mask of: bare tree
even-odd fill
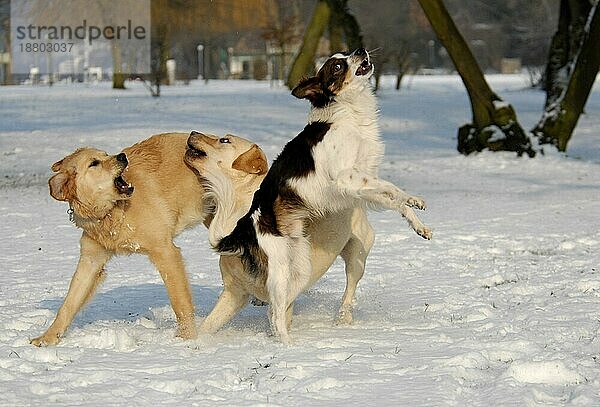
[[[151,74],[149,78],[141,77],[152,96],[159,97],[161,93],[161,86],[167,83],[167,61],[171,56],[171,49],[173,37],[175,33],[185,27],[189,28],[196,18],[202,22],[202,17],[199,6],[194,4],[191,0],[151,0],[152,39]]]
[[[330,41],[330,51],[334,52],[343,50],[344,37],[348,49],[352,50],[363,47],[363,40],[360,27],[356,19],[349,9],[348,4],[348,0],[327,0],[331,10],[331,14],[329,27]]]
[[[314,64],[315,56],[320,39],[328,26],[331,14],[331,10],[326,0],[318,0],[315,10],[305,32],[302,46],[295,59],[288,75],[286,84],[290,90],[298,83],[303,76],[310,75],[314,69]]]
[[[376,7],[367,2],[355,0],[350,3],[364,33],[364,43],[372,53],[376,65],[375,76],[375,87],[378,91],[381,75],[396,74],[396,89],[400,89],[402,79],[406,73],[416,70],[424,64],[427,55],[428,41],[435,37],[426,18],[416,0],[398,2],[397,0],[379,0]]]
[[[342,51],[344,47],[344,39],[349,49],[355,49],[363,46],[363,41],[360,26],[357,20],[351,13],[348,6],[348,0],[319,0],[316,7],[311,20],[306,30],[301,48],[291,68],[286,84],[291,89],[296,85],[303,76],[310,75],[314,70],[315,57],[319,42],[324,33],[327,28],[329,29],[330,47],[330,52]]]
[[[2,41],[0,48],[4,49],[4,52],[9,52],[11,46],[9,34],[10,30],[10,0],[0,0],[0,31],[3,33],[0,37],[0,41]],[[7,85],[12,84],[12,79],[11,64],[9,63],[5,65],[4,72],[3,85]]]
[[[598,44],[600,37],[600,14],[597,1],[593,3],[588,0],[561,0],[560,14],[557,32],[553,37],[546,72],[546,81],[545,86],[547,94],[544,113],[540,121],[533,130],[534,135],[539,139],[540,144],[550,144],[556,146],[559,151],[565,151],[574,129],[583,110],[598,72],[600,64],[600,48]]]
[[[109,4],[105,1],[96,1],[92,2],[84,0],[47,0],[43,8],[33,8],[31,11],[31,17],[35,20],[39,21],[43,24],[52,21],[57,25],[65,24],[68,25],[74,21],[85,20],[93,20],[96,24],[103,25],[109,25],[115,22],[110,20],[116,16],[127,15],[130,13],[143,12],[143,4],[122,3],[118,2]],[[110,43],[113,65],[113,88],[118,89],[125,89],[125,82],[129,68],[123,58],[125,51],[126,40],[112,39]]]
[[[277,78],[283,79],[288,65],[288,55],[291,51],[292,47],[298,43],[301,39],[299,9],[296,1],[293,1],[290,8],[290,0],[274,0],[274,6],[268,8],[269,16],[269,25],[264,31],[262,37],[275,45],[277,49],[278,66]]]
[[[583,110],[600,66],[600,48],[597,43],[600,38],[600,13],[598,9],[598,0],[561,0],[560,16],[557,31],[553,38],[547,65],[546,80],[547,96],[544,113],[540,121],[532,131],[537,138],[540,144],[552,144],[561,151],[565,151],[574,129]],[[529,135],[523,131],[516,118],[516,113],[511,106],[503,102],[489,87],[478,65],[441,0],[418,0],[422,7],[439,39],[445,47],[455,66],[461,76],[469,94],[473,113],[473,123],[460,128],[458,136],[458,150],[465,154],[484,149],[516,151],[520,155],[526,152],[530,157],[535,155]]]
[[[447,10],[442,0],[418,0],[439,39],[446,49],[465,85],[471,102],[473,122],[460,127],[458,134],[458,151],[464,154],[469,154],[476,151],[481,151],[486,148],[495,151],[503,150],[508,151],[514,151],[521,155],[525,153],[531,157],[535,155],[530,139],[517,120],[515,111],[511,105],[503,102],[501,98],[493,92],[486,81],[478,64],[461,34],[458,30]]]

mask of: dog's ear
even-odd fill
[[[292,95],[300,99],[306,98],[312,101],[316,99],[323,98],[324,94],[320,81],[317,77],[303,78],[298,84],[292,91]]]
[[[63,162],[62,158],[61,160],[54,163],[51,167],[52,171],[55,172],[59,172]]]
[[[55,199],[59,201],[67,201],[72,200],[75,196],[76,191],[75,190],[74,175],[64,172],[60,172],[49,179],[49,183],[48,181],[51,196]]]
[[[240,155],[233,163],[231,168],[238,170],[243,171],[250,174],[255,174],[260,175],[265,174],[268,170],[268,165],[267,160],[264,154],[260,148],[254,143],[251,148],[247,151]]]

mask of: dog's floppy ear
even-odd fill
[[[62,159],[54,163],[51,167],[52,171],[55,172],[59,172],[61,168],[63,161]]]
[[[254,143],[251,148],[247,151],[240,155],[233,163],[231,168],[238,170],[243,171],[250,174],[255,174],[260,175],[265,174],[268,170],[268,165],[267,160],[264,154],[260,148]]]
[[[49,179],[49,183],[48,181],[51,196],[55,199],[59,201],[67,201],[72,200],[75,196],[75,192],[74,175],[64,172],[60,172]]]
[[[292,95],[300,99],[306,98],[312,101],[313,100],[324,96],[323,90],[320,81],[317,77],[303,78],[298,84],[292,91]]]

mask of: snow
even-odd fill
[[[568,157],[554,152],[530,160],[507,153],[483,153],[464,158],[455,151],[457,127],[469,121],[470,109],[460,78],[453,76],[410,77],[400,94],[393,90],[393,78],[385,78],[379,99],[386,154],[380,176],[426,199],[429,208],[421,217],[435,232],[430,243],[416,236],[396,214],[388,212],[370,214],[377,238],[357,293],[354,325],[337,327],[333,323],[346,281],[340,261],[298,300],[293,325],[294,345],[286,347],[269,335],[265,307],[248,306],[219,333],[188,342],[174,338],[175,319],[159,276],[145,256],[135,255],[115,259],[107,266],[108,276],[95,298],[78,316],[59,346],[37,349],[28,343],[48,327],[63,299],[78,258],[78,230],[68,221],[67,206],[50,198],[46,184],[51,164],[77,147],[90,144],[113,153],[156,132],[201,130],[222,134],[229,132],[257,141],[272,159],[286,142],[303,127],[309,106],[265,82],[214,82],[164,88],[162,98],[151,98],[140,84],[115,92],[106,84],[44,87],[0,87],[0,342],[0,405],[253,405],[459,405],[600,405],[600,176],[600,94],[596,85],[570,144]],[[216,256],[208,247],[206,230],[200,227],[183,233],[177,240],[185,257],[200,323],[222,290]],[[544,93],[526,88],[527,78],[519,76],[490,76],[490,86],[514,107],[524,128],[532,128],[543,111]]]

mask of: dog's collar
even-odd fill
[[[69,217],[69,221],[79,227],[82,227],[84,223],[96,222],[100,222],[104,219],[111,216],[110,212],[101,218],[90,218],[82,217],[74,211],[73,207],[72,202],[69,202],[69,208],[66,212]],[[120,200],[116,202],[115,207],[120,207],[124,211],[126,210],[128,203],[126,200]],[[79,205],[82,203],[78,201]]]

